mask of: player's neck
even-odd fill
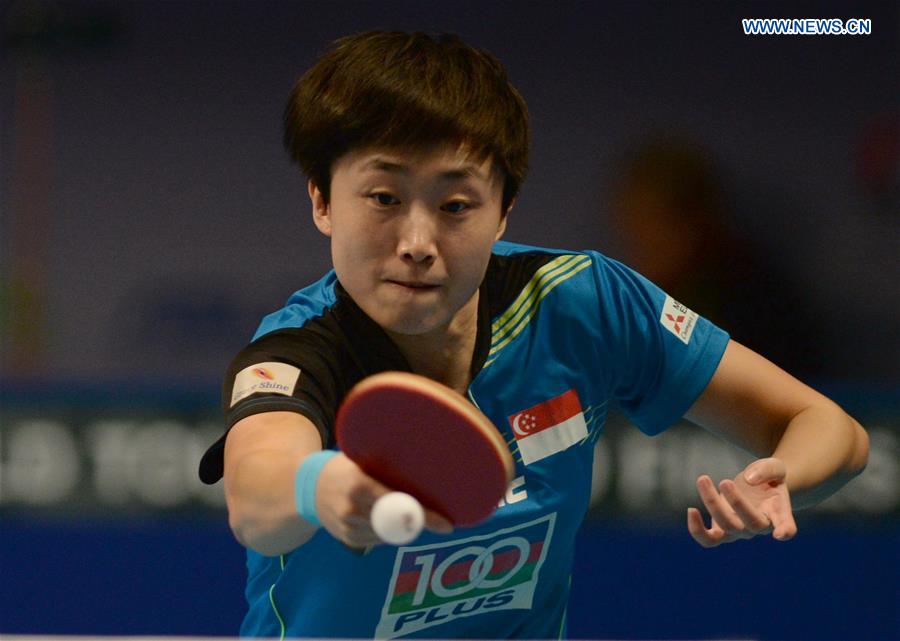
[[[472,299],[458,312],[447,326],[426,334],[414,335],[389,334],[409,363],[413,372],[435,380],[465,395],[470,379],[470,371],[477,334],[478,291]]]

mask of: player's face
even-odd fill
[[[501,216],[502,180],[492,179],[490,160],[477,164],[452,147],[424,153],[409,153],[370,148],[349,152],[333,165],[330,203],[326,204],[316,186],[310,183],[316,226],[331,239],[332,259],[339,281],[362,309],[387,331],[408,335],[420,335],[447,329],[454,320],[475,313],[475,295],[485,273],[493,243],[505,230],[505,216]]]

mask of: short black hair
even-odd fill
[[[503,180],[502,212],[506,212],[527,174],[530,135],[526,102],[509,80],[504,67],[492,54],[469,46],[456,35],[373,31],[340,38],[295,84],[284,113],[284,143],[290,154],[328,200],[332,164],[345,153],[361,147],[425,150],[447,143],[462,148],[477,162],[491,158],[495,175]]]

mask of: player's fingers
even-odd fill
[[[426,509],[425,512],[425,527],[429,530],[441,534],[451,534],[454,529],[453,523],[440,514],[434,511]]]
[[[790,505],[789,500],[785,501],[779,501],[775,504],[771,514],[769,515],[773,524],[773,538],[780,541],[784,541],[789,540],[797,534],[798,529]]]
[[[364,547],[378,542],[379,540],[371,526],[368,512],[364,513],[353,511],[341,515],[340,522],[340,529],[338,538],[349,545],[357,547]]]
[[[750,503],[743,494],[738,491],[737,487],[733,481],[727,479],[720,482],[719,489],[722,495],[728,502],[734,511],[743,523],[746,530],[752,535],[769,531],[773,524],[768,515]]]
[[[766,482],[783,482],[786,476],[786,465],[781,459],[770,457],[755,461],[748,466],[743,473],[744,478],[750,485],[757,485]]]
[[[363,514],[367,517],[375,500],[391,490],[367,474],[354,462],[343,454],[339,454],[331,459],[323,468],[319,477],[317,493],[317,509],[321,511],[326,504],[336,505],[343,516],[347,514]]]
[[[713,524],[713,528],[706,528],[702,515],[698,509],[694,508],[688,508],[687,513],[687,525],[689,532],[694,540],[704,548],[709,548],[714,547],[723,542],[724,536],[724,532]]]
[[[709,547],[706,535],[706,528],[699,511],[695,508],[688,508],[687,513],[687,527],[690,534],[697,543],[704,547]]]
[[[381,542],[374,533],[367,534],[364,528],[346,527],[342,527],[336,531],[331,531],[331,534],[338,540],[356,553],[362,553],[369,548]]]
[[[796,523],[792,516],[776,524],[773,531],[773,537],[780,541],[786,541],[791,539],[797,534],[798,530]]]
[[[354,480],[348,492],[348,496],[353,506],[354,515],[358,515],[364,520],[368,521],[370,517],[371,511],[376,501],[383,496],[393,491],[392,489],[377,480],[362,473],[361,476]]]
[[[713,520],[726,532],[738,532],[744,530],[744,523],[728,502],[717,490],[712,480],[709,476],[704,475],[699,477],[696,484],[699,495]]]
[[[374,545],[381,543],[380,539],[374,534],[366,535],[359,531],[355,530],[348,530],[343,537],[339,537],[340,540],[350,547],[358,550],[367,548]]]

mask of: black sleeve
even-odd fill
[[[280,330],[264,336],[244,348],[233,360],[226,372],[222,393],[222,407],[226,420],[225,434],[205,452],[200,464],[200,478],[206,483],[215,483],[222,477],[224,442],[232,426],[242,419],[255,414],[274,411],[292,411],[307,417],[318,429],[324,449],[334,446],[333,428],[336,407],[346,391],[346,372],[340,372],[341,363],[340,348],[328,334],[312,328]]]
[[[339,395],[336,368],[338,359],[333,347],[320,337],[311,332],[302,330],[282,330],[265,336],[244,348],[233,360],[226,373],[222,395],[222,407],[226,420],[226,430],[242,419],[254,414],[273,411],[293,411],[308,417],[319,430],[324,448],[331,442],[335,407]]]

